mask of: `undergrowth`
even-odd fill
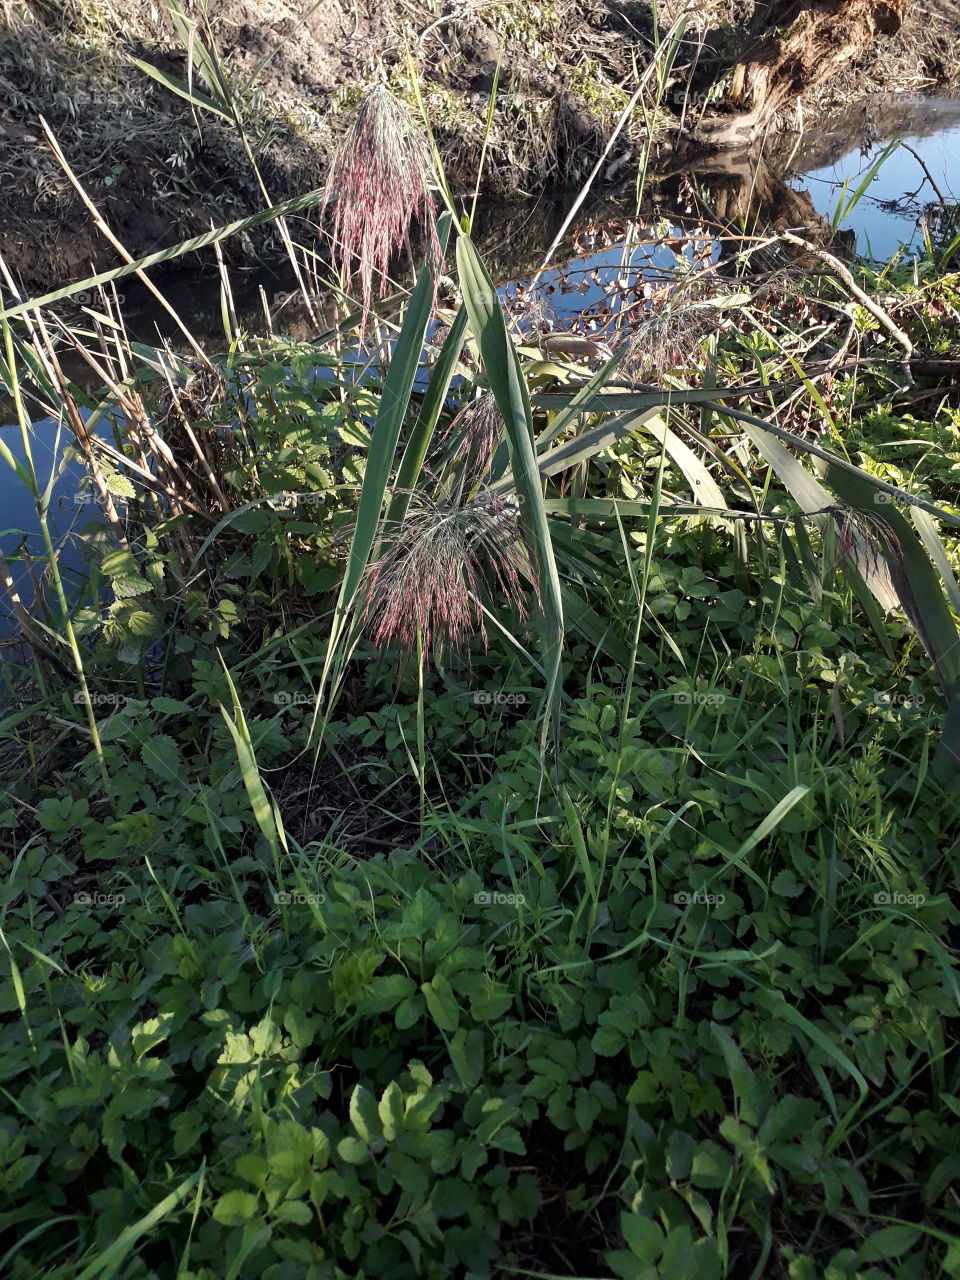
[[[919,269],[857,270],[853,285],[797,254],[772,281],[751,275],[749,252],[715,265],[700,236],[660,238],[671,265],[655,289],[630,265],[628,230],[605,307],[552,329],[546,311],[496,292],[469,238],[470,218],[434,174],[433,191],[453,208],[437,228],[460,293],[436,318],[434,269],[426,263],[401,312],[388,299],[365,335],[346,296],[339,325],[310,345],[238,330],[223,272],[224,352],[158,350],[129,342],[105,292],[87,330],[46,327],[39,302],[4,309],[5,381],[18,407],[25,461],[2,449],[35,501],[47,558],[31,560],[36,591],[5,675],[0,930],[7,980],[0,992],[0,1271],[15,1280],[564,1276],[662,1280],[911,1280],[960,1273],[957,904],[958,816],[957,399],[942,362],[955,359],[956,282],[939,250]],[[45,410],[73,431],[71,458],[104,511],[81,529],[92,565],[79,593],[65,590],[46,480],[32,465],[30,417]],[[104,375],[100,394],[88,398],[62,376],[58,354],[80,344]],[[578,280],[571,262],[520,297]],[[446,558],[409,554],[426,527]],[[419,592],[438,603],[428,636]],[[379,628],[385,602],[406,626]]]

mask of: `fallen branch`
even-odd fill
[[[846,266],[838,259],[827,251],[790,232],[783,232],[780,238],[805,250],[828,265],[853,298],[864,307],[897,342],[903,347],[905,354],[903,365],[906,378],[909,385],[915,385],[909,363],[913,358],[915,349],[911,339],[874,300],[859,286]]]

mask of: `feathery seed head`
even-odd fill
[[[453,443],[452,456],[465,462],[468,476],[480,483],[486,477],[496,448],[500,441],[504,427],[503,420],[492,392],[483,391],[460,410],[451,423],[441,444]]]
[[[442,506],[421,493],[399,528],[385,537],[381,556],[368,567],[361,594],[364,616],[375,643],[382,647],[394,643],[415,653],[419,634],[427,651],[436,636],[440,643],[459,649],[472,634],[480,634],[485,648],[488,642],[481,604],[500,594],[522,619],[527,616],[526,582],[536,594],[535,578],[523,538],[517,509],[488,489],[464,506]]]
[[[627,341],[627,354],[623,365],[624,371],[639,377],[652,373],[661,376],[665,373],[692,366],[712,326],[709,313],[706,308],[681,305],[662,305],[651,309]]]
[[[375,277],[380,298],[386,293],[389,264],[401,247],[413,221],[421,224],[426,241],[426,257],[435,278],[439,275],[441,257],[433,198],[430,193],[431,157],[428,145],[405,106],[385,87],[378,84],[368,93],[330,167],[321,210],[332,209],[331,232],[335,257],[342,269],[348,289],[355,275],[359,279],[362,310],[361,331],[365,330],[373,300]]]

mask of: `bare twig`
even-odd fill
[[[853,298],[864,307],[903,348],[905,353],[903,365],[906,379],[910,385],[915,385],[908,362],[913,358],[915,349],[912,340],[892,319],[875,300],[859,287],[847,267],[829,252],[790,232],[782,232],[780,238],[803,249],[828,265]]]

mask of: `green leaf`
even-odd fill
[[[388,1012],[394,1009],[416,992],[416,984],[413,979],[404,974],[389,974],[374,978],[369,991],[360,998],[358,1005],[363,1014],[368,1016]]]
[[[683,1130],[675,1128],[671,1133],[667,1144],[666,1161],[667,1171],[670,1178],[675,1181],[682,1181],[688,1179],[697,1150],[697,1144],[695,1138]]]
[[[784,869],[777,874],[771,883],[771,891],[778,896],[792,898],[796,897],[803,893],[805,886],[799,882],[791,871]]]
[[[212,99],[196,90],[190,88],[186,83],[174,76],[140,59],[131,57],[130,62],[139,69],[178,96],[190,102],[192,106],[211,112],[232,125],[237,123],[230,112],[217,105]]]
[[[354,530],[329,639],[321,684],[325,685],[339,649],[348,618],[378,536],[381,515],[402,426],[408,407],[423,348],[424,337],[433,307],[434,284],[430,269],[421,271],[391,357],[382,392],[357,510]]]
[[[832,495],[772,434],[752,422],[746,422],[745,429],[761,454],[801,508],[822,528],[834,518],[825,511],[835,505]],[[875,555],[869,539],[860,531],[849,527],[850,558],[856,569],[883,609],[890,610],[896,607],[899,600],[886,563]]]
[[[713,1141],[708,1140],[699,1144],[692,1163],[690,1174],[690,1181],[694,1186],[705,1189],[720,1189],[724,1187],[732,1171],[733,1162],[729,1153]]]
[[[461,235],[457,243],[457,261],[462,294],[487,378],[505,424],[513,478],[520,504],[522,525],[534,559],[543,614],[540,627],[543,665],[547,683],[541,749],[545,747],[558,710],[560,665],[564,632],[562,596],[547,517],[544,509],[540,474],[535,450],[530,402],[516,350],[506,330],[501,304],[495,287],[468,236]]]
[[[625,1043],[623,1033],[614,1026],[600,1026],[594,1035],[591,1042],[591,1047],[594,1053],[603,1056],[613,1056],[620,1052]]]
[[[141,758],[150,771],[168,781],[181,781],[183,767],[178,747],[173,739],[164,735],[157,735],[146,740],[141,749]]]
[[[213,1210],[213,1219],[225,1226],[243,1226],[258,1215],[258,1198],[255,1194],[239,1190],[233,1190],[220,1197]]]
[[[163,627],[162,621],[156,613],[148,609],[132,609],[123,616],[124,624],[129,634],[138,638],[153,638],[161,634]]]
[[[403,1000],[396,1010],[394,1017],[395,1024],[399,1030],[405,1030],[416,1024],[424,1014],[424,1000],[418,993]]]
[[[117,599],[122,600],[134,598],[151,591],[151,585],[144,577],[115,577],[111,579],[111,586]]]
[[[665,1241],[664,1233],[654,1221],[637,1213],[621,1212],[620,1223],[624,1239],[633,1255],[642,1262],[654,1264],[661,1254]]]
[[[520,1133],[513,1127],[508,1125],[498,1130],[490,1140],[491,1147],[505,1150],[517,1155],[526,1155],[526,1147]]]
[[[720,1024],[710,1023],[711,1030],[722,1051],[738,1103],[740,1118],[754,1128],[759,1127],[766,1110],[766,1091],[747,1063],[739,1047],[734,1040],[728,1028]]]
[[[177,714],[188,713],[193,711],[189,703],[164,696],[159,696],[151,699],[150,704],[152,708],[164,714]]]
[[[293,1182],[308,1175],[311,1169],[314,1152],[314,1138],[304,1126],[293,1120],[284,1120],[270,1124],[267,1130],[267,1148],[271,1177]]]
[[[273,1212],[274,1218],[279,1221],[293,1223],[300,1226],[308,1226],[315,1220],[315,1213],[307,1203],[301,1200],[292,1200],[280,1203]]]
[[[199,1170],[184,1180],[168,1195],[138,1220],[123,1230],[111,1244],[99,1251],[94,1261],[76,1276],[76,1280],[109,1280],[119,1272],[124,1262],[133,1251],[138,1241],[161,1223],[186,1197],[198,1182],[202,1182],[206,1167],[204,1162]]]
[[[383,1136],[387,1142],[392,1142],[396,1137],[402,1125],[404,1114],[403,1096],[397,1081],[391,1081],[384,1091],[378,1104],[378,1114]]]
[[[221,704],[219,709],[233,741],[243,781],[257,824],[274,855],[278,856],[278,846],[287,849],[286,836],[277,809],[268,796],[263,784],[257,764],[249,728],[230,673],[222,657],[218,654],[230,690],[235,722]]]
[[[451,1040],[449,1048],[451,1060],[464,1089],[471,1092],[481,1080],[485,1063],[483,1035],[480,1030],[467,1031],[461,1028],[456,1033]]]
[[[135,487],[128,477],[116,472],[108,472],[105,477],[106,487],[112,495],[132,498],[136,496],[136,491]],[[89,422],[87,425],[89,430]]]
[[[374,1138],[381,1136],[381,1131],[376,1098],[359,1083],[355,1088],[351,1097],[349,1108],[350,1118],[360,1137],[367,1143],[371,1142]]]
[[[419,415],[407,441],[398,471],[387,515],[387,523],[403,520],[408,508],[411,494],[419,484],[424,461],[441,412],[446,401],[463,344],[467,318],[466,311],[461,306],[451,327],[430,378],[430,382],[423,399]]]
[[[366,1144],[357,1138],[347,1137],[338,1142],[337,1151],[341,1159],[350,1164],[362,1164],[370,1158],[370,1151]]]
[[[138,563],[130,551],[124,550],[117,550],[106,554],[103,558],[101,565],[103,573],[110,578],[121,577],[137,578],[140,572]]]
[[[862,1263],[876,1262],[899,1257],[908,1252],[922,1235],[921,1231],[917,1228],[904,1224],[885,1227],[869,1236],[859,1248],[857,1252],[858,1261]]]
[[[422,985],[421,990],[426,1001],[429,1012],[439,1028],[444,1031],[455,1031],[459,1025],[459,1005],[448,980],[438,973],[431,981]]]

